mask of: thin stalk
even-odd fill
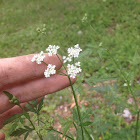
[[[63,133],[52,128],[53,129],[49,129],[60,134],[63,135]],[[70,138],[68,139],[74,140],[74,139],[67,135],[64,136],[68,138]]]
[[[36,132],[38,136],[40,139],[40,140],[44,140],[43,139],[40,133],[37,132],[34,125],[31,120],[24,115],[24,111],[25,112],[23,108],[19,103],[18,106],[22,109],[23,113],[24,116],[28,119],[31,124],[33,128]]]
[[[47,129],[45,130],[54,131],[58,133],[63,135],[63,133],[59,131],[58,131],[51,127],[50,129]],[[74,140],[74,139],[67,135],[64,136],[67,137],[73,140]],[[41,123],[46,124],[41,120],[38,121],[43,122]]]
[[[137,114],[136,129],[135,132],[135,140],[137,140],[137,135],[139,127],[139,123],[138,125],[139,121],[140,109]]]
[[[83,127],[86,133],[90,140],[91,139],[92,139],[89,133],[86,129],[87,128]]]
[[[76,105],[79,119],[80,123],[81,125],[82,123],[81,116],[79,106],[78,104],[76,95],[73,87],[72,84],[70,77],[68,76],[70,84],[73,94]],[[84,140],[84,133],[82,125],[81,126],[82,136],[82,140]]]
[[[56,55],[64,68],[66,71],[67,73],[67,70],[65,66],[64,66],[62,61],[58,55],[57,53]]]
[[[74,121],[73,124],[76,130],[77,130],[77,127]]]
[[[39,120],[39,114],[37,113],[38,125],[39,126],[40,125]]]
[[[78,104],[76,95],[74,89],[72,85],[71,79],[70,78],[68,74],[67,76],[69,80],[70,84],[73,94],[76,105],[79,119],[80,123],[81,124],[82,123],[80,111],[79,106]],[[59,57],[58,54],[56,54],[62,65],[66,71],[67,73],[67,70],[65,66],[64,66],[62,61]],[[84,132],[82,126],[83,125],[79,126],[81,127],[82,135],[82,140],[84,140]]]

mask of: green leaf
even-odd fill
[[[73,119],[75,123],[76,121],[77,125],[79,123],[79,119],[78,114],[76,109],[74,107],[73,112]]]
[[[95,90],[99,93],[106,93],[111,91],[111,89],[110,85],[107,85],[103,86],[98,86],[90,88],[89,91]]]
[[[80,53],[79,58],[82,58],[86,56],[87,54],[88,56],[92,54],[92,49],[89,48]]]
[[[23,126],[26,128],[24,129],[30,130],[34,130],[34,129],[27,126]]]
[[[42,109],[43,105],[43,98],[42,98],[39,103],[38,106],[38,110],[37,108],[38,112]]]
[[[82,133],[81,129],[77,129],[76,134],[76,140],[82,140]]]
[[[88,122],[84,122],[79,125],[81,126],[88,126],[92,124],[94,122],[86,121]]]
[[[83,120],[89,118],[91,114],[92,110],[90,107],[89,109],[87,109],[84,113],[83,111],[81,120]]]
[[[28,130],[21,128],[17,129],[15,131],[10,134],[10,136],[20,136],[25,133],[29,131]]]
[[[64,137],[67,133],[67,132],[71,126],[73,122],[72,121],[68,121],[64,129],[63,136]]]
[[[24,137],[24,140],[26,140],[29,134],[29,132],[27,132]]]
[[[29,101],[29,104],[33,105],[35,108],[37,105],[37,100],[35,99],[36,100]]]
[[[30,117],[30,116],[28,112],[24,112],[24,115],[29,121]]]
[[[30,104],[26,104],[25,106],[29,111],[37,113],[38,112],[34,109],[35,108],[30,105]]]
[[[9,99],[10,101],[13,97],[14,96],[10,93],[6,91],[3,91],[4,94],[9,97]]]
[[[8,119],[4,122],[4,126],[5,125],[12,122],[13,121],[18,118],[22,116],[22,114],[17,114],[13,116]]]

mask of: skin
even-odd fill
[[[21,109],[17,106],[16,107],[13,103],[9,103],[9,98],[4,94],[3,93],[4,90],[9,92],[14,95],[18,98],[23,108],[24,107],[25,109],[25,104],[29,101],[36,99],[38,99],[38,100],[45,95],[53,93],[63,89],[69,86],[70,84],[68,78],[68,77],[56,74],[51,76],[52,77],[46,78],[44,76],[44,72],[47,66],[43,63],[39,65],[35,62],[31,62],[31,60],[34,55],[35,54],[31,54],[29,55],[21,56],[9,58],[6,58],[0,59],[0,110],[0,130],[3,126],[3,124],[7,119],[16,114],[22,113]],[[51,57],[46,54],[44,55],[46,56],[44,60],[47,64],[51,64],[56,65],[56,69],[58,70],[62,67],[61,63],[57,57],[56,55],[51,56]],[[0,140],[5,140],[5,136],[1,131],[0,134]],[[71,78],[73,84],[75,80],[76,79]]]

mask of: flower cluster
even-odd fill
[[[56,73],[55,67],[57,66],[50,64],[48,64],[47,68],[44,73],[44,74],[46,78],[50,77],[50,75],[52,75]]]
[[[74,66],[74,64],[70,65],[69,63],[67,66],[68,70],[67,74],[68,72],[68,76],[69,74],[71,78],[75,78],[77,74],[81,72],[82,70],[80,67],[80,62],[77,62],[77,64],[76,62]]]
[[[64,56],[63,55],[64,63],[66,63],[67,61],[71,62],[72,60],[73,59],[78,57],[80,52],[83,50],[79,47],[79,44],[75,45],[74,47],[68,48],[68,57]],[[74,64],[69,64],[67,65],[68,71],[67,69],[67,74],[71,76],[69,77],[75,78],[77,74],[81,72],[82,71],[80,67],[80,62],[78,62]],[[47,68],[44,73],[44,74],[46,78],[50,77],[50,75],[56,74],[56,69],[55,71],[56,66],[51,64],[47,64]],[[57,54],[57,50],[61,47],[54,45],[49,45],[49,47],[45,50],[48,52],[48,56],[52,56],[53,54]],[[44,60],[45,56],[43,55],[43,51],[40,52],[42,53],[33,56],[32,60],[30,61],[35,62],[38,64],[42,64],[40,63]]]
[[[53,45],[49,45],[49,47],[45,50],[47,51],[49,56],[52,56],[53,54],[57,54],[57,50],[61,47]]]
[[[34,55],[31,61],[34,62],[38,63],[36,64],[42,64],[40,63],[44,60],[45,56],[42,54],[44,54],[42,50],[40,53],[41,54],[38,54]]]
[[[68,62],[67,61],[71,62],[72,60],[72,58],[78,58],[79,54],[82,50],[79,46],[79,44],[76,44],[74,47],[68,48],[67,53],[68,51],[68,57],[64,56],[63,57],[64,63]]]

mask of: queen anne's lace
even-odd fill
[[[81,72],[83,70],[79,67],[78,66],[80,66],[80,63],[78,61],[78,65],[77,67],[77,63],[76,62],[74,66],[74,64],[70,65],[70,64],[67,65],[68,71],[67,72],[69,76],[70,74],[70,77],[75,78],[77,74]]]
[[[44,60],[45,56],[42,54],[44,54],[42,50],[40,53],[41,54],[38,54],[34,55],[31,61],[34,62],[36,61],[37,64],[42,64],[40,63]]]
[[[61,47],[53,45],[49,45],[49,47],[45,50],[48,52],[48,56],[52,56],[53,54],[57,54],[57,50]]]
[[[50,64],[48,64],[47,68],[44,73],[44,74],[46,78],[50,77],[50,75],[52,75],[56,73],[55,67],[57,66]]]

